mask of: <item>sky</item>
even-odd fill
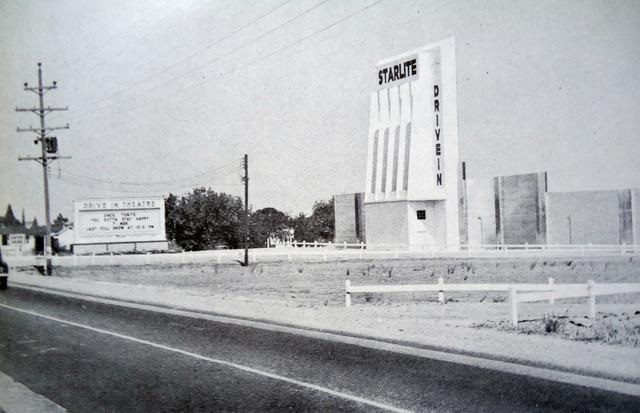
[[[41,61],[45,85],[57,80],[58,88],[45,94],[45,106],[68,107],[68,111],[50,113],[46,126],[70,125],[70,129],[57,131],[59,153],[72,159],[55,161],[50,165],[52,215],[73,215],[73,199],[181,194],[198,186],[242,196],[241,157],[249,154],[250,202],[254,210],[270,206],[291,214],[310,213],[315,201],[330,199],[333,194],[364,192],[370,92],[376,89],[377,61],[448,37],[455,36],[460,154],[472,179],[486,179],[500,175],[549,171],[549,191],[640,188],[640,1],[592,1],[266,0],[262,1],[58,0],[0,0],[0,214],[10,202],[16,215],[44,222],[42,167],[33,161],[18,162],[18,156],[39,156],[33,133],[16,133],[16,127],[38,126],[38,117],[31,113],[14,112],[16,107],[36,107],[37,95],[23,90],[23,83],[37,84],[37,63]]]

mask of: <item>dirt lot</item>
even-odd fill
[[[439,276],[447,283],[546,283],[549,276],[557,283],[585,283],[592,278],[596,283],[615,282],[640,282],[640,259],[627,257],[605,258],[559,259],[396,259],[356,260],[332,262],[291,263],[287,262],[254,264],[248,267],[242,267],[236,263],[219,264],[213,263],[125,266],[58,267],[53,274],[59,277],[124,284],[172,288],[193,296],[244,299],[251,302],[270,303],[283,307],[312,309],[344,306],[344,283],[347,278],[355,285],[382,284],[436,283]],[[640,294],[598,297],[599,320],[594,323],[586,317],[586,299],[561,300],[553,306],[546,306],[542,303],[520,304],[521,320],[518,332],[525,334],[543,334],[584,341],[640,346]],[[507,310],[495,307],[506,300],[505,293],[447,293],[446,298],[455,319],[467,321],[476,327],[503,331],[513,329],[506,320]],[[437,295],[433,293],[396,293],[392,294],[353,294],[353,305],[394,309],[398,306],[411,308],[427,317],[436,317],[444,314],[437,304]]]
[[[640,259],[616,257],[562,260],[524,259],[467,259],[451,260],[409,259],[359,260],[321,263],[291,263],[287,262],[256,264],[244,268],[237,264],[221,264],[211,263],[132,266],[58,267],[53,274],[61,277],[114,282],[129,284],[177,287],[202,291],[207,293],[280,300],[306,306],[325,305],[344,305],[344,283],[347,278],[355,285],[364,284],[387,284],[436,283],[438,277],[443,277],[446,283],[546,283],[549,276],[553,277],[556,283],[585,283],[592,278],[596,283],[613,282],[640,282]],[[363,301],[382,303],[435,301],[436,295],[428,293],[408,294],[380,294],[354,295],[354,302]],[[504,294],[447,294],[448,299],[462,301],[504,301]],[[638,302],[638,297],[627,296],[598,297],[598,303],[627,303]]]

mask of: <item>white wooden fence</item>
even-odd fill
[[[619,283],[597,284],[591,280],[584,284],[555,284],[553,278],[549,278],[547,284],[527,284],[523,283],[507,284],[445,284],[441,276],[436,284],[375,285],[361,285],[355,286],[351,284],[350,280],[345,280],[345,307],[351,307],[351,294],[356,293],[422,292],[438,292],[438,302],[445,304],[444,291],[472,292],[476,291],[489,292],[503,291],[509,294],[510,316],[513,326],[518,327],[518,303],[540,301],[548,301],[551,305],[558,299],[588,297],[589,307],[589,318],[596,319],[596,296],[617,294],[640,293],[640,283]]]
[[[389,244],[355,243],[321,243],[294,242],[286,245],[291,248],[326,248],[345,251],[363,250],[373,252],[383,252],[400,254],[409,253],[417,253],[441,255],[446,254],[456,254],[460,256],[493,255],[508,255],[519,252],[535,255],[539,253],[546,255],[556,253],[583,256],[595,254],[614,255],[640,255],[640,245],[614,244],[519,244],[499,244],[465,245],[453,244],[449,245],[431,244]]]
[[[249,257],[251,263],[262,262],[285,261],[289,262],[400,258],[502,258],[535,257],[554,258],[628,256],[640,256],[640,245],[502,245],[489,245],[464,247],[454,246],[374,244],[322,243],[302,243],[293,243],[288,247],[251,249]],[[231,263],[244,258],[244,250],[215,250],[175,253],[141,254],[75,255],[66,256],[60,255],[51,257],[53,266],[120,265],[134,265],[213,262],[220,263]],[[26,256],[3,254],[3,259],[12,267],[40,265],[44,257]]]

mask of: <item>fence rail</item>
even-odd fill
[[[640,245],[524,245],[488,245],[463,247],[455,246],[372,244],[356,243],[302,243],[292,243],[289,247],[250,249],[250,262],[264,262],[284,260],[291,262],[296,261],[324,261],[344,259],[424,258],[485,258],[554,257],[562,258],[604,256],[640,256]],[[174,253],[134,254],[76,255],[59,255],[50,257],[54,266],[118,265],[134,265],[213,262],[233,262],[243,259],[243,250],[209,250],[205,251]],[[3,259],[12,267],[39,265],[46,258],[39,256],[3,255]]]
[[[438,292],[438,301],[443,305],[445,301],[444,291],[471,292],[479,291],[486,292],[504,291],[509,293],[510,316],[513,326],[518,327],[518,303],[541,301],[547,301],[553,305],[557,299],[588,297],[589,301],[589,318],[596,319],[596,296],[601,295],[626,294],[640,293],[640,283],[619,283],[597,284],[591,280],[584,284],[555,284],[554,279],[549,277],[547,284],[540,283],[536,284],[517,283],[511,284],[445,284],[444,279],[440,277],[437,284],[373,285],[361,285],[355,286],[351,284],[350,280],[345,280],[345,307],[351,307],[351,295],[355,293],[381,293],[404,292]]]

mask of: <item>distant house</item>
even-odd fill
[[[54,245],[58,251],[71,251],[72,244],[74,243],[74,230],[72,225],[70,226],[66,226],[51,235],[54,239]]]
[[[36,245],[36,236],[32,235],[30,230],[22,226],[0,226],[1,244],[0,248],[7,254],[29,254],[33,253]]]
[[[23,218],[22,222],[16,219],[10,204],[8,206],[5,215],[0,217],[0,232],[1,238],[0,243],[0,247],[4,253],[11,254],[34,254],[37,245],[41,244],[45,232],[43,227],[38,226],[35,220],[31,226],[27,226]]]

